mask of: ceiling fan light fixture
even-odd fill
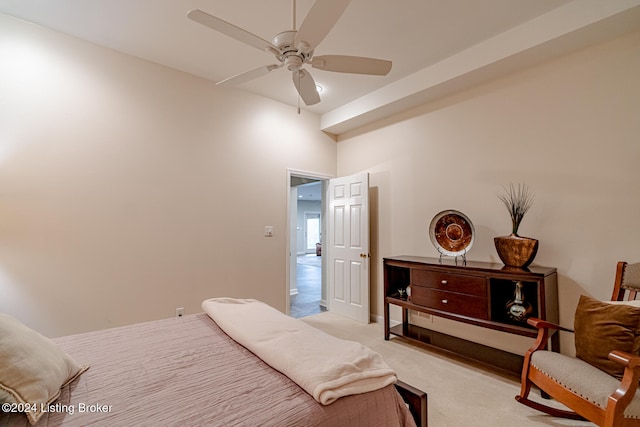
[[[299,71],[303,64],[303,59],[296,55],[290,55],[285,58],[284,61],[286,68],[290,71]]]

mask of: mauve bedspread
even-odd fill
[[[321,405],[288,378],[270,367],[246,349],[228,337],[205,313],[179,317],[55,339],[56,343],[79,363],[92,366],[80,378],[62,390],[61,396],[39,422],[37,427],[79,426],[297,426],[410,426],[415,424],[393,385],[374,392],[345,397],[328,406]],[[0,414],[0,426],[24,427],[29,425],[23,414]]]

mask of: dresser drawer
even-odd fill
[[[419,287],[425,287],[444,290],[454,292],[486,298],[487,294],[487,282],[486,278],[482,277],[458,274],[451,274],[434,271],[418,269],[411,269],[411,280],[412,288]]]
[[[479,319],[488,320],[489,316],[488,302],[486,298],[478,297],[419,286],[412,287],[412,294],[411,299],[414,304],[447,312]]]

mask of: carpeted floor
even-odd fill
[[[393,338],[389,341],[384,340],[382,324],[362,324],[329,312],[322,313],[302,318],[307,323],[337,337],[360,342],[381,354],[383,358],[397,373],[401,380],[428,393],[428,414],[430,427],[514,427],[537,426],[572,427],[595,426],[591,423],[555,418],[529,408],[515,401],[514,396],[519,393],[520,384],[518,380],[446,355],[407,343],[399,338]],[[544,401],[540,398],[539,391],[535,391],[532,396],[537,400]]]

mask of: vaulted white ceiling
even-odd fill
[[[398,0],[353,0],[328,35],[315,50],[315,55],[336,54],[374,57],[393,61],[392,71],[385,77],[335,73],[314,69],[310,70],[317,83],[323,87],[320,104],[301,108],[321,114],[321,127],[326,132],[340,134],[378,119],[463,88],[585,46],[640,28],[640,0]],[[217,82],[236,74],[273,62],[272,55],[243,44],[187,19],[186,12],[197,8],[230,22],[268,40],[278,33],[292,28],[292,2],[287,0],[0,0],[0,11],[85,40]],[[284,68],[236,87],[295,106],[299,102],[289,74]],[[297,0],[296,16],[297,28],[313,5],[313,0]]]

